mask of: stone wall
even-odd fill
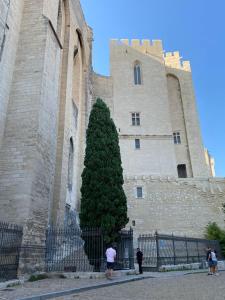
[[[111,74],[113,85],[113,105],[114,109],[113,114],[114,120],[119,132],[120,138],[121,153],[124,173],[131,175],[140,174],[171,175],[176,176],[177,172],[176,167],[175,155],[172,136],[172,130],[169,107],[167,84],[165,73],[165,68],[161,51],[161,56],[154,56],[150,53],[147,54],[133,46],[134,42],[130,46],[113,39],[110,46],[110,58]],[[142,82],[139,86],[134,84],[134,66],[135,62],[139,62],[141,66],[141,72]],[[140,126],[132,126],[131,113],[137,111],[140,115]],[[135,150],[134,146],[135,138],[140,138],[140,150]]]
[[[10,86],[10,78],[5,81],[5,95],[1,94],[2,98],[1,105],[6,106],[5,100],[8,92],[9,98],[7,109],[7,116],[4,128],[4,136],[0,153],[0,220],[24,225],[23,245],[31,244],[41,246],[45,246],[45,232],[48,222],[58,220],[63,222],[65,206],[68,201],[67,189],[69,148],[71,135],[76,143],[77,159],[74,166],[78,175],[72,179],[78,183],[75,188],[79,188],[85,141],[85,134],[88,102],[90,102],[90,88],[87,84],[91,68],[90,60],[91,42],[91,31],[86,24],[81,10],[79,1],[37,1],[24,0],[23,12],[21,0],[21,6],[12,7],[12,13],[16,15],[14,22],[19,22],[19,16],[22,19],[17,50],[14,54],[9,51],[10,57],[4,57],[5,72],[13,78]],[[20,271],[42,270],[43,266],[44,253],[43,252],[28,258],[25,252],[21,254]],[[73,104],[77,99],[73,98],[75,68],[74,63],[75,49],[79,44],[80,76],[81,80],[75,94],[79,95],[78,116],[74,113]],[[76,207],[74,191],[72,195],[73,207]],[[9,59],[13,60],[15,54],[15,64],[9,63]],[[6,115],[6,108],[0,112]],[[11,44],[16,43],[16,36]],[[56,198],[56,191],[60,192]],[[62,4],[66,2],[66,8]],[[61,12],[59,9],[60,2]]]
[[[205,158],[204,151],[203,143],[201,134],[199,121],[197,108],[195,98],[191,72],[181,69],[169,67],[166,67],[166,74],[170,76],[175,76],[179,82],[182,108],[183,113],[184,117],[184,121],[186,132],[187,141],[188,149],[188,155],[190,158],[190,167],[192,171],[193,177],[208,177],[210,176],[206,162]],[[173,112],[171,112],[171,116],[173,116]],[[176,108],[175,113],[178,112]],[[176,147],[178,145],[173,145]],[[171,104],[171,98],[170,101]]]
[[[187,171],[187,177],[193,177],[193,175],[191,163],[187,137],[186,124],[184,113],[182,98],[180,85],[178,79],[172,75],[167,75],[168,92],[170,108],[170,112],[172,127],[172,132],[179,132],[180,134],[181,144],[175,144],[174,146],[176,158],[176,164],[185,164]]]
[[[101,98],[106,103],[110,110],[111,116],[113,117],[114,112],[113,93],[113,82],[111,77],[99,75],[100,74],[93,73],[92,77],[93,87],[93,98],[94,102],[97,98]]]
[[[124,187],[128,201],[128,213],[130,221],[127,226],[131,226],[135,220],[134,233],[136,239],[139,234],[150,233],[154,233],[156,230],[161,233],[169,234],[174,233],[175,235],[195,237],[204,237],[205,226],[210,222],[218,222],[216,223],[224,229],[224,215],[221,204],[225,203],[225,181],[222,179],[182,179],[163,177],[145,176],[127,177],[125,179]],[[136,186],[143,186],[143,198],[136,198]]]
[[[24,1],[22,0],[19,1],[15,0],[2,0],[0,3],[0,88],[0,148],[1,148],[5,125],[9,98],[10,89],[11,85],[17,50],[20,27],[22,15]]]
[[[54,180],[54,194],[52,206],[52,212],[51,221],[55,223],[62,223],[64,218],[64,212],[66,203],[75,208],[79,208],[79,202],[81,179],[81,172],[83,168],[83,164],[85,144],[85,132],[88,122],[88,118],[91,106],[92,96],[91,97],[92,88],[90,80],[91,74],[91,54],[92,32],[86,24],[78,1],[69,1],[66,10],[66,27],[64,41],[62,41],[63,46],[60,97],[59,116],[57,143],[56,173]],[[73,179],[72,188],[69,192],[68,186],[69,148],[71,137],[74,145],[74,154]]]

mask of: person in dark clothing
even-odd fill
[[[208,271],[208,275],[212,275],[213,274],[212,269],[212,264],[211,251],[212,251],[211,247],[208,247],[206,251],[207,251],[206,258],[207,263],[208,261],[208,267],[209,267]]]
[[[137,262],[139,266],[139,273],[142,274],[143,272],[142,268],[143,254],[140,250],[140,248],[137,248],[136,259],[137,257]]]

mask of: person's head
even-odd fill
[[[115,242],[112,243],[112,248],[116,250],[117,246],[117,243]]]
[[[140,251],[140,248],[137,248],[137,251]]]
[[[212,250],[210,246],[208,246],[207,249],[209,251],[211,251]]]

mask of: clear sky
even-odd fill
[[[179,51],[184,60],[190,60],[191,64],[196,97],[202,133],[204,144],[215,159],[217,176],[225,177],[225,0],[123,0],[81,0],[82,5],[87,23],[92,27],[94,32],[93,59],[94,70],[98,73],[105,75],[109,75],[109,39],[114,38],[162,39],[165,51]]]

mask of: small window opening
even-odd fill
[[[137,85],[141,85],[141,67],[139,63],[137,63],[136,65],[135,63],[134,70],[134,84]]]
[[[132,125],[135,126],[139,126],[140,124],[140,113],[135,112],[135,113],[130,114],[132,115]]]
[[[180,132],[174,132],[173,134],[174,144],[181,144],[181,139]]]
[[[140,149],[140,139],[135,139],[135,149]]]
[[[186,165],[184,164],[179,164],[177,167],[178,177],[181,178],[187,178],[187,176]]]
[[[137,198],[143,198],[143,188],[141,186],[137,186],[139,187],[136,187],[136,194]]]

